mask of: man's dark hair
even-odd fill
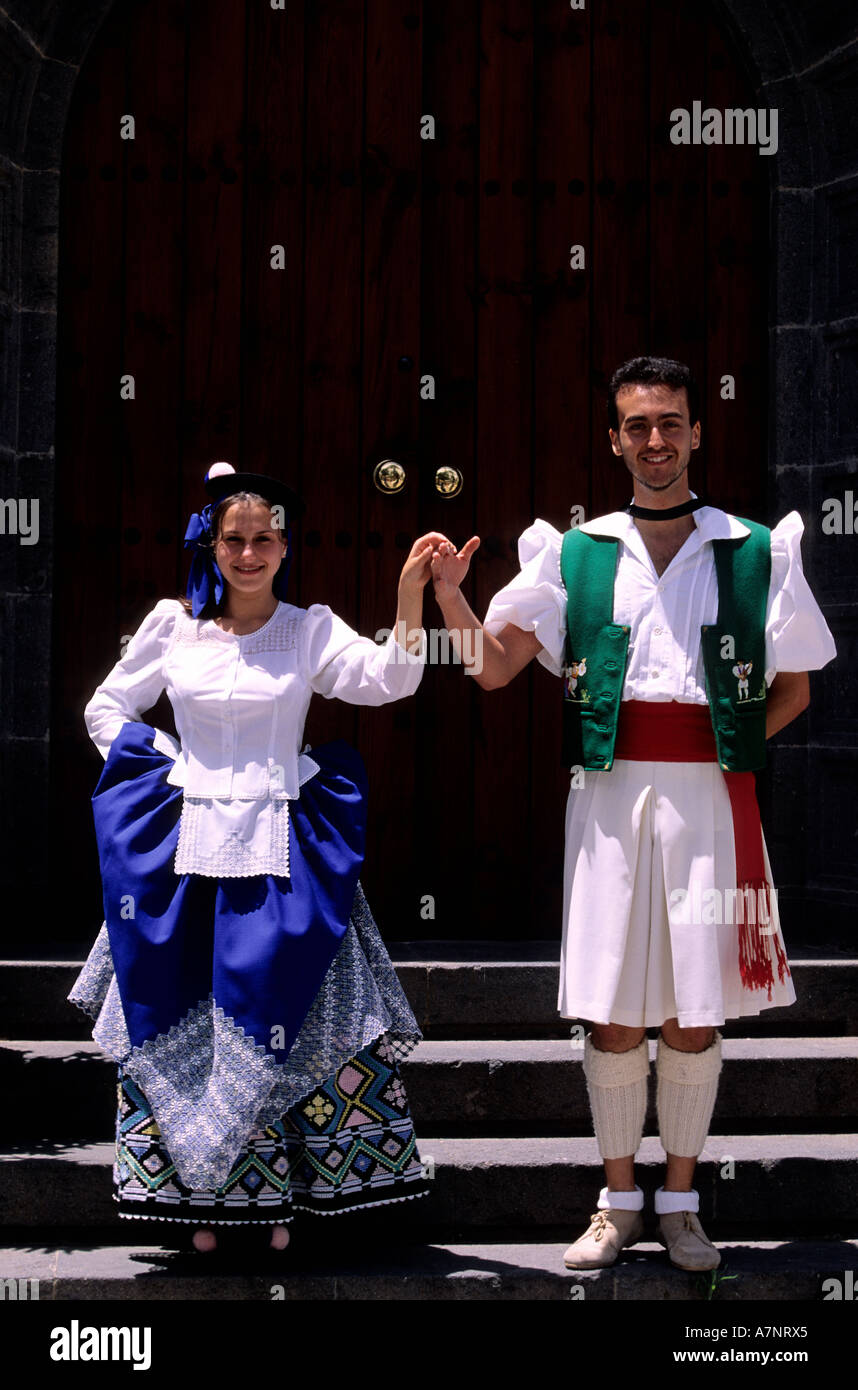
[[[616,431],[620,427],[616,401],[617,390],[630,385],[664,385],[677,389],[684,387],[687,394],[690,422],[693,427],[699,418],[699,391],[697,383],[689,367],[685,364],[673,359],[650,356],[641,356],[629,360],[616,369],[610,380],[607,404],[610,427]]]

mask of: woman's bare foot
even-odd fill
[[[210,1252],[216,1249],[217,1245],[217,1239],[214,1231],[208,1228],[200,1228],[193,1233],[192,1242],[195,1249],[201,1252]]]
[[[270,1248],[273,1250],[282,1250],[286,1248],[290,1241],[290,1235],[288,1229],[284,1226],[273,1226],[270,1242]]]

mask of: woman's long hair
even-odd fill
[[[212,510],[211,521],[212,543],[211,548],[213,556],[214,546],[220,536],[224,516],[227,510],[233,503],[240,502],[260,503],[271,511],[273,506],[268,499],[255,492],[242,491],[223,498]],[[216,602],[213,590],[198,616],[199,621],[211,620],[222,613],[227,595],[226,580],[223,593],[220,603]],[[192,616],[192,602],[185,594],[177,594],[178,598],[188,615]],[[279,528],[274,527],[278,532],[283,540],[287,539]]]

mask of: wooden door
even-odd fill
[[[609,451],[603,394],[612,369],[626,357],[652,351],[687,359],[703,382],[703,442],[691,485],[723,507],[765,520],[767,219],[768,161],[752,148],[671,144],[669,113],[698,99],[720,107],[756,104],[736,57],[708,9],[657,0],[608,0],[579,12],[563,0],[296,0],[281,10],[220,0],[149,0],[117,6],[91,51],[75,90],[63,158],[52,763],[58,865],[80,882],[75,908],[50,933],[83,939],[99,926],[100,900],[89,799],[101,766],[83,728],[82,707],[154,602],[184,589],[186,517],[206,501],[201,477],[215,458],[284,476],[308,501],[293,568],[293,602],[324,602],[367,635],[393,624],[397,575],[412,540],[427,528],[483,539],[467,587],[477,613],[516,572],[516,537],[538,515],[563,530],[575,504],[592,516],[628,501],[627,475]],[[311,743],[339,735],[357,741],[371,772],[371,835],[364,885],[388,939],[558,937],[565,777],[559,763],[560,684],[537,666],[500,693],[483,694],[454,666],[434,664],[414,700],[366,712],[316,699],[305,732]],[[405,490],[385,497],[372,484],[375,464],[387,457],[406,468]],[[460,469],[465,485],[454,499],[438,493],[434,474],[443,463]],[[431,635],[441,617],[429,590],[425,621]],[[152,718],[171,728],[169,704],[163,698]],[[585,268],[571,267],[571,247],[584,247]],[[133,377],[134,399],[121,398],[121,377]],[[726,376],[735,379],[735,399],[721,398]],[[120,138],[129,115],[135,138]]]

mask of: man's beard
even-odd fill
[[[690,453],[689,456],[681,466],[678,471],[673,477],[666,481],[654,482],[639,475],[632,467],[627,464],[629,471],[635,480],[639,482],[642,486],[654,492],[668,489],[686,472],[690,462]]]

